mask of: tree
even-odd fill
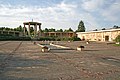
[[[76,32],[85,32],[85,28],[84,23],[82,20],[79,22],[78,29],[77,28]]]
[[[23,29],[21,25],[19,27],[19,31],[22,32],[23,32]]]
[[[94,31],[98,31],[98,29],[94,29],[96,30],[92,30]]]
[[[8,31],[11,29],[7,27],[6,26],[5,30]]]
[[[1,27],[0,30],[5,30],[5,27]]]
[[[115,25],[114,24],[113,29],[115,29],[119,28],[119,27]]]
[[[49,31],[46,27],[44,31],[43,29],[43,32],[49,32]]]
[[[11,28],[9,29],[12,31],[15,29]]]
[[[67,31],[65,28],[64,32],[73,32],[73,31],[70,27]]]
[[[73,31],[70,27],[68,31],[70,32],[74,32]]]
[[[13,30],[23,32],[23,29],[21,25]]]
[[[15,29],[14,27],[14,31],[17,31],[16,27]]]
[[[55,32],[56,30],[52,28],[48,30],[50,31],[48,32]]]
[[[105,28],[102,28],[102,30],[105,30]]]
[[[63,32],[63,30],[61,29],[59,30],[55,31],[57,32]]]

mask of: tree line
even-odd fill
[[[63,30],[64,29],[59,29],[57,30],[53,28],[47,29],[49,28],[45,28],[45,29],[41,31],[43,32],[74,32],[71,28]]]
[[[40,31],[45,32],[74,32],[71,28],[63,30],[64,29],[59,29],[57,30],[53,28],[47,29],[49,28],[46,28]],[[0,27],[0,30],[7,31],[18,31],[23,32],[23,27],[20,25],[19,27],[15,28],[2,27]],[[30,27],[30,33],[33,33],[34,32],[34,28],[32,27]],[[25,30],[27,31],[27,27]]]
[[[55,30],[57,29],[51,28],[50,29],[46,28],[40,31],[45,32],[85,32],[86,30],[85,26],[83,21],[81,20],[78,25],[78,29],[75,31],[71,29],[73,28],[65,29],[66,30],[61,29]],[[20,25],[19,27],[15,28],[1,27],[0,30],[13,31],[18,31],[23,32],[23,27]],[[30,33],[34,33],[34,28],[32,27],[30,27]],[[114,25],[112,29],[115,29],[120,28],[119,26],[115,25]],[[106,28],[102,28],[101,30],[106,30]],[[92,30],[94,31],[98,31],[98,29],[94,29],[96,30]],[[27,31],[27,27],[25,30]]]
[[[85,28],[83,20],[82,22],[81,20],[78,26],[78,29],[75,31],[71,28],[63,30],[64,29],[59,29],[57,30],[53,28],[47,29],[49,28],[46,28],[40,31],[45,32],[85,32]],[[24,30],[22,26],[20,25],[19,27],[15,28],[1,27],[0,26],[0,30],[11,31],[16,31],[23,32],[23,30]],[[30,33],[33,33],[34,32],[34,28],[32,27],[30,27]],[[27,27],[25,30],[27,31]]]
[[[0,30],[7,31],[18,31],[23,32],[23,29],[21,25],[19,27],[15,28],[2,27],[0,27]]]

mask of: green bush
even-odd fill
[[[116,42],[120,42],[120,35],[118,35],[115,40]]]
[[[81,41],[81,39],[76,37],[72,37],[71,40],[74,41]]]
[[[56,38],[55,41],[61,41],[61,38]]]

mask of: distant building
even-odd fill
[[[10,31],[0,30],[0,34],[2,35],[6,35],[17,36],[18,37],[23,36],[23,33],[18,31]]]
[[[53,37],[66,38],[64,37],[69,38],[77,36],[76,35],[76,33],[74,32],[43,32],[42,35],[44,37]]]
[[[84,40],[97,41],[113,41],[119,34],[120,36],[120,28],[116,29],[112,29],[106,30],[95,31],[85,32],[77,32],[77,36],[81,39]]]

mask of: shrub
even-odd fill
[[[81,41],[81,39],[77,37],[72,37],[71,40],[74,41]]]
[[[120,35],[118,35],[115,40],[116,42],[120,42]]]

